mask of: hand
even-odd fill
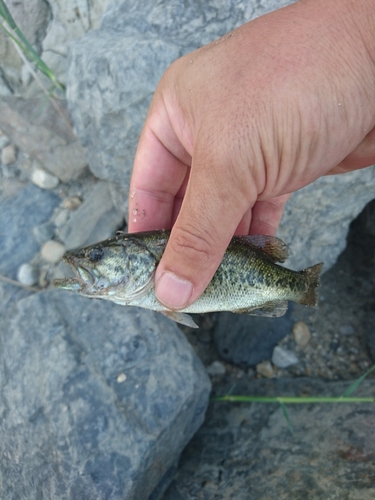
[[[296,3],[250,22],[218,40],[176,61],[165,73],[156,90],[137,150],[130,190],[129,207],[129,232],[173,227],[170,240],[154,277],[157,299],[170,309],[182,309],[195,300],[204,290],[217,268],[233,234],[275,234],[288,195],[323,175],[344,172],[375,163],[375,28],[375,14],[372,1],[330,0],[307,0]]]

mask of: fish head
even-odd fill
[[[135,240],[128,238],[115,238],[76,250],[68,252],[64,255],[62,260],[73,269],[76,276],[72,278],[55,279],[53,283],[55,287],[78,293],[83,296],[101,298],[116,301],[115,298],[121,296],[125,301],[140,293],[152,281],[156,265],[155,258]]]

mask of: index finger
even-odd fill
[[[147,121],[141,136],[135,158],[129,193],[129,213],[128,224],[129,232],[145,231],[171,227],[174,216],[176,199],[180,195],[190,168],[188,163],[190,158],[181,145],[170,126],[159,115],[154,128]]]

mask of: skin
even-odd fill
[[[292,192],[305,186],[323,175],[343,173],[375,164],[375,11],[372,0],[304,0],[250,22],[212,43],[174,62],[166,71],[157,88],[139,141],[130,188],[129,207],[129,232],[173,228],[170,239],[155,276],[155,286],[157,299],[170,309],[181,309],[192,303],[204,290],[218,266],[233,234],[275,234],[286,202]]]

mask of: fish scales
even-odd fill
[[[155,298],[153,278],[169,238],[169,231],[154,231],[144,233],[122,234],[99,243],[66,254],[62,259],[73,268],[78,277],[55,280],[54,286],[78,293],[84,296],[109,300],[124,305],[141,307],[162,312],[176,321],[191,326],[196,325],[186,313],[202,313],[216,311],[228,311],[267,316],[280,316],[286,312],[288,300],[311,306],[317,305],[317,290],[322,263],[301,271],[294,271],[280,266],[275,262],[282,262],[287,258],[288,252],[284,243],[277,238],[260,235],[233,237],[219,267],[203,294],[191,305],[180,311],[169,311]]]

